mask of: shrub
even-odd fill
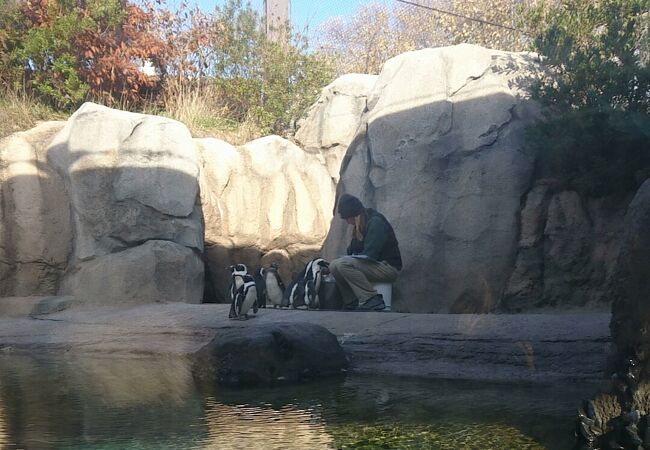
[[[646,114],[609,110],[574,110],[554,117],[549,115],[532,129],[530,135],[533,146],[539,151],[544,172],[562,180],[566,186],[586,195],[598,197],[616,193],[632,191],[648,175],[642,170],[650,165],[650,119]]]
[[[308,43],[304,38],[287,29],[282,35],[287,36],[287,42],[274,42],[267,39],[263,30],[261,18],[249,5],[243,6],[241,0],[231,0],[221,9],[217,9],[215,20],[221,25],[222,35],[220,41],[213,48],[214,63],[212,71],[220,97],[234,119],[238,121],[253,120],[265,132],[283,133],[289,129],[305,110],[316,100],[321,88],[331,81],[333,71],[326,57],[308,51]]]
[[[538,79],[533,87],[533,96],[547,108],[547,114],[531,131],[532,145],[538,149],[547,175],[556,176],[567,184],[587,195],[601,196],[620,191],[631,190],[641,181],[638,177],[650,163],[650,67],[643,48],[647,46],[647,23],[650,0],[561,0],[550,3],[541,2],[528,11],[526,20],[533,37],[534,49],[541,54],[551,76]]]
[[[77,106],[89,96],[94,99],[103,99],[107,104],[128,102],[136,103],[142,99],[145,90],[158,82],[157,78],[147,76],[138,69],[144,60],[162,61],[167,46],[148,30],[148,21],[153,14],[137,6],[116,0],[31,0],[18,3],[18,12],[10,17],[4,40],[11,44],[8,63],[12,68],[13,81],[23,85],[49,104],[62,109],[70,109]]]

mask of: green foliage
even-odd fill
[[[584,194],[597,197],[619,192],[628,192],[636,188],[645,175],[643,168],[650,166],[650,118],[645,114],[619,111],[593,111],[575,110],[553,117],[548,117],[530,131],[531,141],[542,156],[545,172],[552,174],[562,180],[570,187]]]
[[[547,108],[547,113],[531,133],[535,146],[539,149],[546,175],[556,176],[568,185],[588,195],[600,196],[633,189],[639,181],[634,177],[650,164],[650,125],[647,119],[650,112],[650,68],[647,57],[647,24],[650,0],[561,0],[550,5],[542,1],[528,11],[526,20],[533,37],[534,49],[544,57],[544,63],[549,69],[547,76],[541,77],[533,87],[533,96]]]
[[[13,55],[25,68],[30,80],[31,87],[50,103],[60,108],[69,108],[78,104],[85,96],[88,90],[88,86],[80,80],[77,71],[77,60],[73,53],[71,42],[74,35],[83,29],[84,23],[70,14],[66,14],[55,19],[50,27],[30,28],[24,36],[20,47],[16,49]]]
[[[334,448],[342,450],[370,450],[389,449],[412,450],[427,449],[440,450],[475,449],[498,449],[543,450],[543,446],[535,440],[513,427],[502,423],[467,423],[450,421],[437,423],[433,425],[413,424],[366,424],[354,423],[330,425],[328,429],[329,434],[334,438]]]
[[[13,63],[11,54],[15,46],[13,29],[14,30],[19,17],[18,10],[15,0],[0,0],[0,82],[6,85],[10,84],[12,80],[16,78],[16,69]]]
[[[78,106],[86,97],[89,87],[80,76],[81,61],[79,56],[81,52],[77,44],[77,37],[83,32],[95,29],[99,21],[115,25],[121,22],[124,13],[120,8],[119,0],[100,1],[94,0],[83,4],[68,0],[60,0],[41,4],[22,3],[19,15],[15,15],[8,33],[14,45],[9,58],[15,69],[21,67],[25,85],[39,95],[41,99],[58,108],[69,109]],[[14,79],[20,73],[14,69]]]
[[[253,120],[265,132],[281,133],[291,126],[317,97],[322,87],[332,78],[333,71],[326,58],[307,52],[307,42],[287,29],[285,33],[289,41],[285,43],[278,43],[267,40],[263,30],[261,18],[249,5],[244,6],[240,0],[231,0],[221,9],[216,9],[218,23],[222,24],[223,34],[219,45],[214,48],[213,58],[215,62],[212,71],[220,95],[235,121]]]
[[[155,0],[156,6],[146,0],[137,3],[118,0],[0,0],[0,80],[56,109],[71,111],[87,98],[113,106],[143,107],[147,112],[159,111],[161,104],[167,108],[164,114],[189,120],[202,129],[216,123],[235,129],[243,127],[242,137],[257,129],[259,133],[282,133],[288,130],[317,97],[321,88],[331,80],[333,72],[327,59],[309,50],[306,40],[286,29],[278,43],[269,41],[264,31],[263,20],[251,6],[239,0],[230,0],[206,14],[197,7],[191,10],[182,2],[176,14],[166,10],[163,0]],[[137,66],[143,61],[151,62],[157,70],[157,78],[142,73]]]
[[[538,97],[547,104],[566,110],[578,108],[618,109],[650,113],[648,91],[650,84],[650,65],[642,64],[640,56],[642,43],[641,32],[650,10],[650,0],[605,0],[597,2],[590,0],[563,0],[553,8],[542,2],[528,12],[528,24],[534,34],[534,48],[545,57],[545,63],[553,69],[554,76],[552,80],[542,80],[537,87]]]

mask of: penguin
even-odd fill
[[[255,281],[250,275],[243,275],[243,284],[237,289],[231,308],[231,314],[229,318],[244,320],[248,318],[248,313],[252,306],[254,314],[258,312],[257,293]]]
[[[303,277],[298,277],[287,287],[284,293],[282,306],[294,308],[300,307],[305,305],[304,300],[304,294],[305,286]]]
[[[307,264],[303,277],[305,281],[304,300],[305,305],[310,309],[319,308],[320,306],[319,292],[322,280],[323,270],[329,267],[329,263],[322,258],[319,257],[312,260]]]
[[[239,289],[243,286],[245,282],[244,278],[248,276],[248,271],[247,267],[243,264],[237,264],[226,267],[226,271],[227,270],[231,272],[231,280],[228,287],[226,294],[226,299],[231,303],[231,307],[229,315],[230,319],[236,317],[235,304],[235,300]]]
[[[257,302],[258,308],[266,308],[267,302],[267,291],[264,273],[265,268],[261,267],[255,271],[254,277],[253,277],[256,285],[257,297]]]
[[[284,283],[282,281],[278,272],[278,264],[273,262],[269,268],[262,269],[262,273],[266,287],[265,296],[266,294],[265,304],[267,299],[273,306],[275,308],[283,306],[283,300],[285,289]]]

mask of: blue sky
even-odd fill
[[[353,14],[361,4],[370,3],[391,4],[396,0],[291,0],[291,21],[294,28],[298,31],[305,31],[308,25],[310,35],[316,31],[321,23],[332,17],[339,16],[349,16]],[[214,6],[224,4],[225,0],[195,0],[204,11],[212,10]],[[263,4],[263,0],[249,0],[252,7],[262,12]],[[192,0],[188,1],[191,5]]]

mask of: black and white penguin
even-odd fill
[[[278,270],[278,263],[272,263],[270,267],[261,270],[262,271],[266,289],[265,293],[266,295],[265,303],[267,299],[274,308],[281,307],[283,304],[283,299],[285,290],[285,286],[280,277]]]
[[[248,275],[248,271],[246,265],[242,264],[237,264],[226,267],[226,271],[227,270],[231,272],[231,280],[229,284],[227,289],[226,296],[227,300],[232,301],[233,298],[236,291],[243,283],[243,276]]]
[[[230,318],[235,318],[243,320],[248,318],[248,313],[252,306],[254,314],[258,312],[257,298],[257,292],[254,279],[249,275],[244,275],[243,279],[244,283],[237,289],[231,308],[231,313]]]
[[[303,277],[298,277],[286,288],[284,294],[283,299],[282,306],[296,308],[305,305],[304,300],[305,283]]]
[[[257,297],[257,302],[258,308],[266,308],[267,292],[265,279],[264,272],[265,268],[261,267],[255,271],[255,273],[253,277],[256,285]]]
[[[231,318],[237,317],[235,309],[235,300],[238,292],[245,282],[245,277],[249,276],[247,267],[243,264],[237,264],[226,267],[226,270],[231,271],[231,279],[226,294],[226,298],[231,304],[229,316]]]
[[[320,257],[312,260],[306,266],[303,276],[305,281],[304,298],[304,302],[307,307],[311,309],[319,308],[320,304],[319,293],[323,275],[323,270],[327,268],[330,264]]]

